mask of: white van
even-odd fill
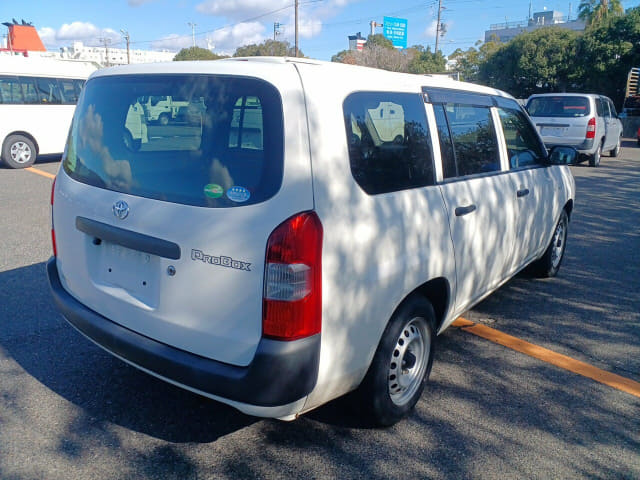
[[[454,81],[302,59],[254,58],[201,62],[178,62],[110,68],[95,73],[87,82],[71,128],[66,153],[52,191],[54,256],[47,265],[54,299],[67,321],[104,349],[127,362],[166,381],[233,406],[251,415],[290,419],[358,388],[364,408],[379,425],[390,425],[409,413],[419,398],[430,371],[436,337],[459,316],[532,262],[540,275],[555,276],[562,260],[574,198],[574,181],[565,163],[575,160],[576,150],[562,146],[548,153],[529,118],[513,98],[497,90]],[[131,148],[128,116],[143,97],[167,95],[198,100],[203,109],[201,125],[173,125],[165,137],[160,129]]]

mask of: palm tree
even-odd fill
[[[600,23],[605,18],[611,15],[622,15],[624,11],[620,0],[581,0],[579,7],[578,18],[584,20],[589,25]]]

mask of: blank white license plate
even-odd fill
[[[566,129],[563,127],[543,127],[541,130],[541,135],[546,136],[563,136],[565,133]]]

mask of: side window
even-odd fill
[[[31,77],[21,77],[20,80],[22,88],[24,99],[25,104],[35,104],[39,103],[38,94],[36,87],[35,79]]]
[[[36,81],[37,92],[41,103],[46,104],[60,104],[64,102],[58,84],[57,79],[53,78],[37,78]]]
[[[440,145],[443,171],[444,178],[458,177],[454,150],[444,105],[435,105],[433,105],[436,121]]]
[[[347,97],[343,105],[343,110],[348,144],[350,164],[353,177],[363,190],[371,195],[421,187],[434,184],[433,166],[429,136],[423,99],[419,94],[382,92],[357,92]]]
[[[233,148],[239,148],[249,150],[263,150],[263,126],[262,107],[260,101],[257,97],[249,96],[244,96],[237,99],[233,109],[233,116],[231,122],[228,147]]]
[[[62,93],[63,99],[63,103],[70,104],[77,104],[78,96],[74,85],[73,80],[67,79],[60,79],[58,80]]]
[[[21,86],[18,77],[4,76],[0,76],[0,103],[5,104],[17,104],[24,103]]]
[[[596,109],[597,115],[602,117],[606,116],[605,104],[604,106],[602,100],[602,99],[598,97],[595,102],[596,104]]]
[[[617,111],[612,101],[611,100],[607,100],[607,102],[609,106],[611,114],[613,117],[617,117],[618,116]]]
[[[498,108],[506,143],[510,167],[512,169],[541,165],[546,157],[546,151],[533,127],[521,111],[518,110]]]
[[[456,170],[450,168],[444,172],[446,178],[492,172],[501,170],[500,163],[497,138],[489,107],[447,103],[444,108],[451,134],[451,138],[455,154]]]

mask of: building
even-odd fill
[[[349,42],[349,50],[353,50],[362,51],[364,46],[366,42],[366,38],[362,37],[361,32],[358,32],[356,35],[352,35],[348,36]]]
[[[35,27],[30,23],[24,21],[20,23],[13,18],[13,22],[6,22],[2,24],[8,27],[8,34],[3,38],[0,47],[0,54],[11,55],[18,55],[90,62],[102,67],[106,66],[121,65],[129,63],[146,63],[172,61],[176,53],[166,50],[157,51],[149,50],[130,50],[128,53],[126,48],[111,48],[108,42],[103,46],[86,46],[80,41],[75,42],[70,46],[60,48],[60,52],[52,51],[47,51]]]
[[[508,22],[490,25],[490,29],[485,32],[485,42],[493,41],[508,42],[521,33],[533,31],[543,27],[555,26],[582,32],[585,28],[585,23],[581,20],[571,20],[560,12],[554,11],[535,12],[530,19],[514,22]]]
[[[74,59],[94,62],[104,66],[123,65],[128,63],[127,48],[113,48],[108,45],[104,46],[87,46],[78,41],[69,46],[60,48],[60,57],[67,59]],[[171,52],[167,50],[158,51],[146,50],[130,50],[129,54],[130,58],[130,63],[146,63],[172,61],[175,56],[175,52]]]

